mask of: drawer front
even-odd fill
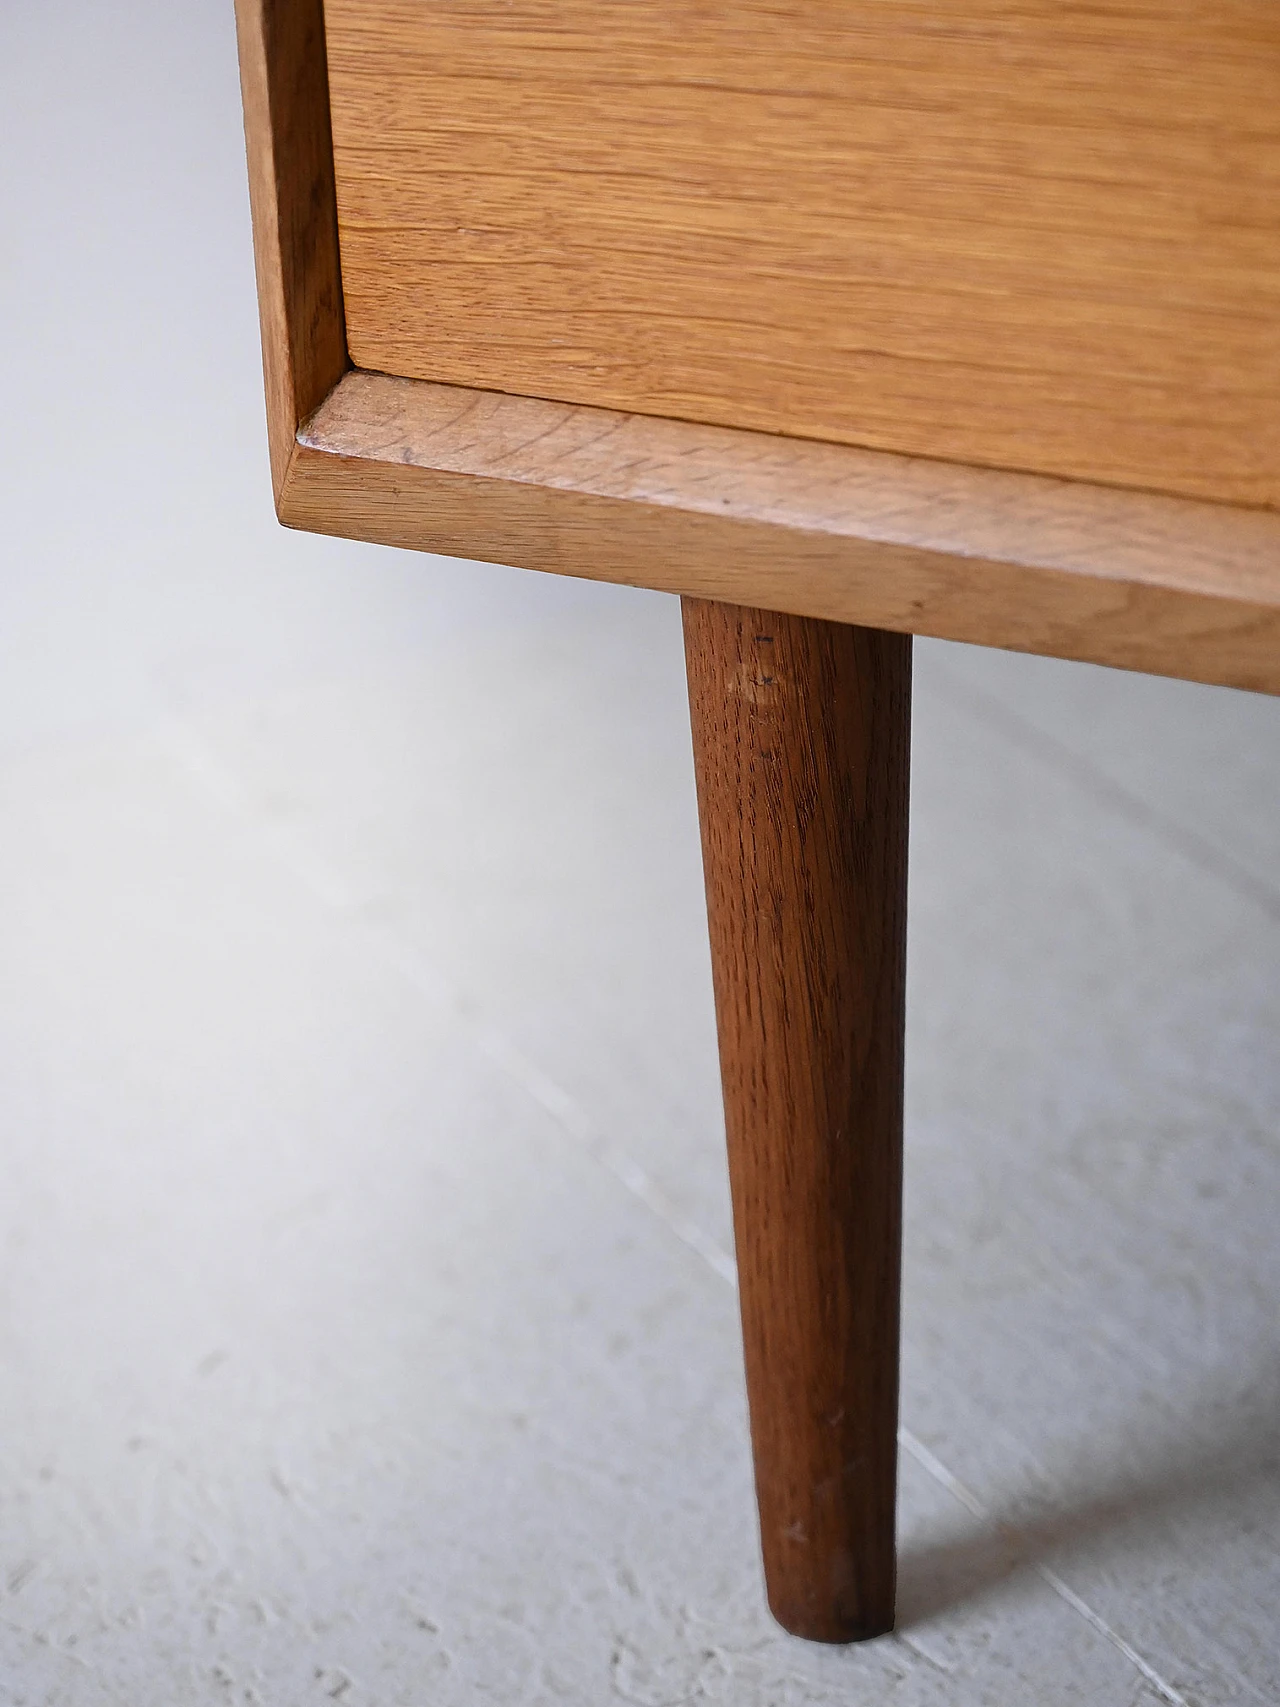
[[[1280,503],[1280,8],[1268,0],[515,0],[325,0],[344,302],[351,358],[360,367],[462,385],[1256,505]]]

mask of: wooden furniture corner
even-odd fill
[[[523,0],[493,12],[454,1],[236,0],[273,487],[286,526],[682,594],[762,1539],[770,1603],[788,1630],[829,1641],[874,1635],[892,1626],[910,636],[923,634],[1277,693],[1280,682],[1280,232],[1274,218],[1280,139],[1280,38],[1270,0],[1102,0],[1088,14],[1044,0],[865,0],[856,27],[809,0],[734,0],[734,5]]]

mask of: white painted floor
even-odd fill
[[[282,534],[270,517],[230,0],[0,10],[0,280],[5,326],[0,621],[0,1701],[11,1707],[400,1705],[1029,1707],[1280,1702],[1280,702],[923,642],[916,654],[900,1631],[862,1649],[822,1650],[781,1636],[764,1613],[755,1548],[677,606],[667,598]]]

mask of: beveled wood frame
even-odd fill
[[[441,385],[352,369],[345,336],[322,0],[236,0],[276,513],[287,526],[834,620],[1280,693],[1280,513]]]

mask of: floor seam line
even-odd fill
[[[360,919],[359,932],[412,988],[451,1018],[474,1048],[550,1117],[557,1128],[613,1178],[737,1294],[737,1262],[694,1221],[679,1214],[652,1176],[629,1156],[608,1146],[581,1104],[491,1023],[471,1017],[456,986],[386,926]],[[351,911],[341,878],[295,836],[285,837],[255,823],[250,801],[239,779],[190,727],[173,718],[167,729],[169,749],[209,797],[254,827],[262,844],[330,913]],[[1190,1703],[1049,1567],[1036,1562],[1032,1566],[1049,1588],[1129,1660],[1170,1707],[1191,1707]],[[987,1523],[994,1520],[979,1500],[909,1429],[899,1424],[898,1441],[920,1466],[976,1517]]]
[[[614,1158],[595,1134],[594,1125],[579,1102],[512,1045],[495,1027],[485,1027],[476,1029],[477,1040],[483,1040],[486,1055],[544,1109],[569,1137],[582,1146],[706,1263],[708,1267],[737,1293],[737,1265],[733,1258],[693,1222],[672,1215],[668,1201],[643,1169],[624,1154]],[[1192,1706],[1140,1653],[1055,1572],[1043,1563],[1032,1561],[1033,1569],[1050,1590],[1100,1635],[1117,1649],[1170,1707]],[[980,1520],[991,1524],[995,1519],[982,1503],[906,1426],[899,1424],[898,1443],[945,1489]]]
[[[1032,1568],[1053,1592],[1123,1654],[1171,1707],[1192,1707],[1185,1697],[1162,1677],[1148,1661],[1050,1567],[1032,1560]],[[900,1424],[898,1434],[899,1442],[915,1461],[973,1516],[988,1524],[996,1524],[996,1519],[984,1504],[913,1432]]]
[[[696,1223],[681,1214],[650,1174],[631,1158],[605,1142],[576,1100],[532,1062],[494,1025],[471,1016],[462,991],[383,923],[372,924],[351,906],[352,889],[340,875],[296,836],[256,821],[250,797],[237,775],[195,730],[179,718],[170,717],[163,731],[164,744],[201,791],[223,809],[250,825],[261,847],[331,913],[352,915],[358,933],[393,970],[450,1019],[470,1044],[551,1118],[554,1124],[722,1279],[737,1289],[736,1263]]]
[[[1049,763],[1061,775],[1087,791],[1132,824],[1148,832],[1194,866],[1267,914],[1273,921],[1280,922],[1280,894],[1244,866],[1187,827],[1147,803],[1092,762],[1037,726],[1028,723],[995,696],[936,665],[931,679],[954,704],[967,710],[1026,753]]]

